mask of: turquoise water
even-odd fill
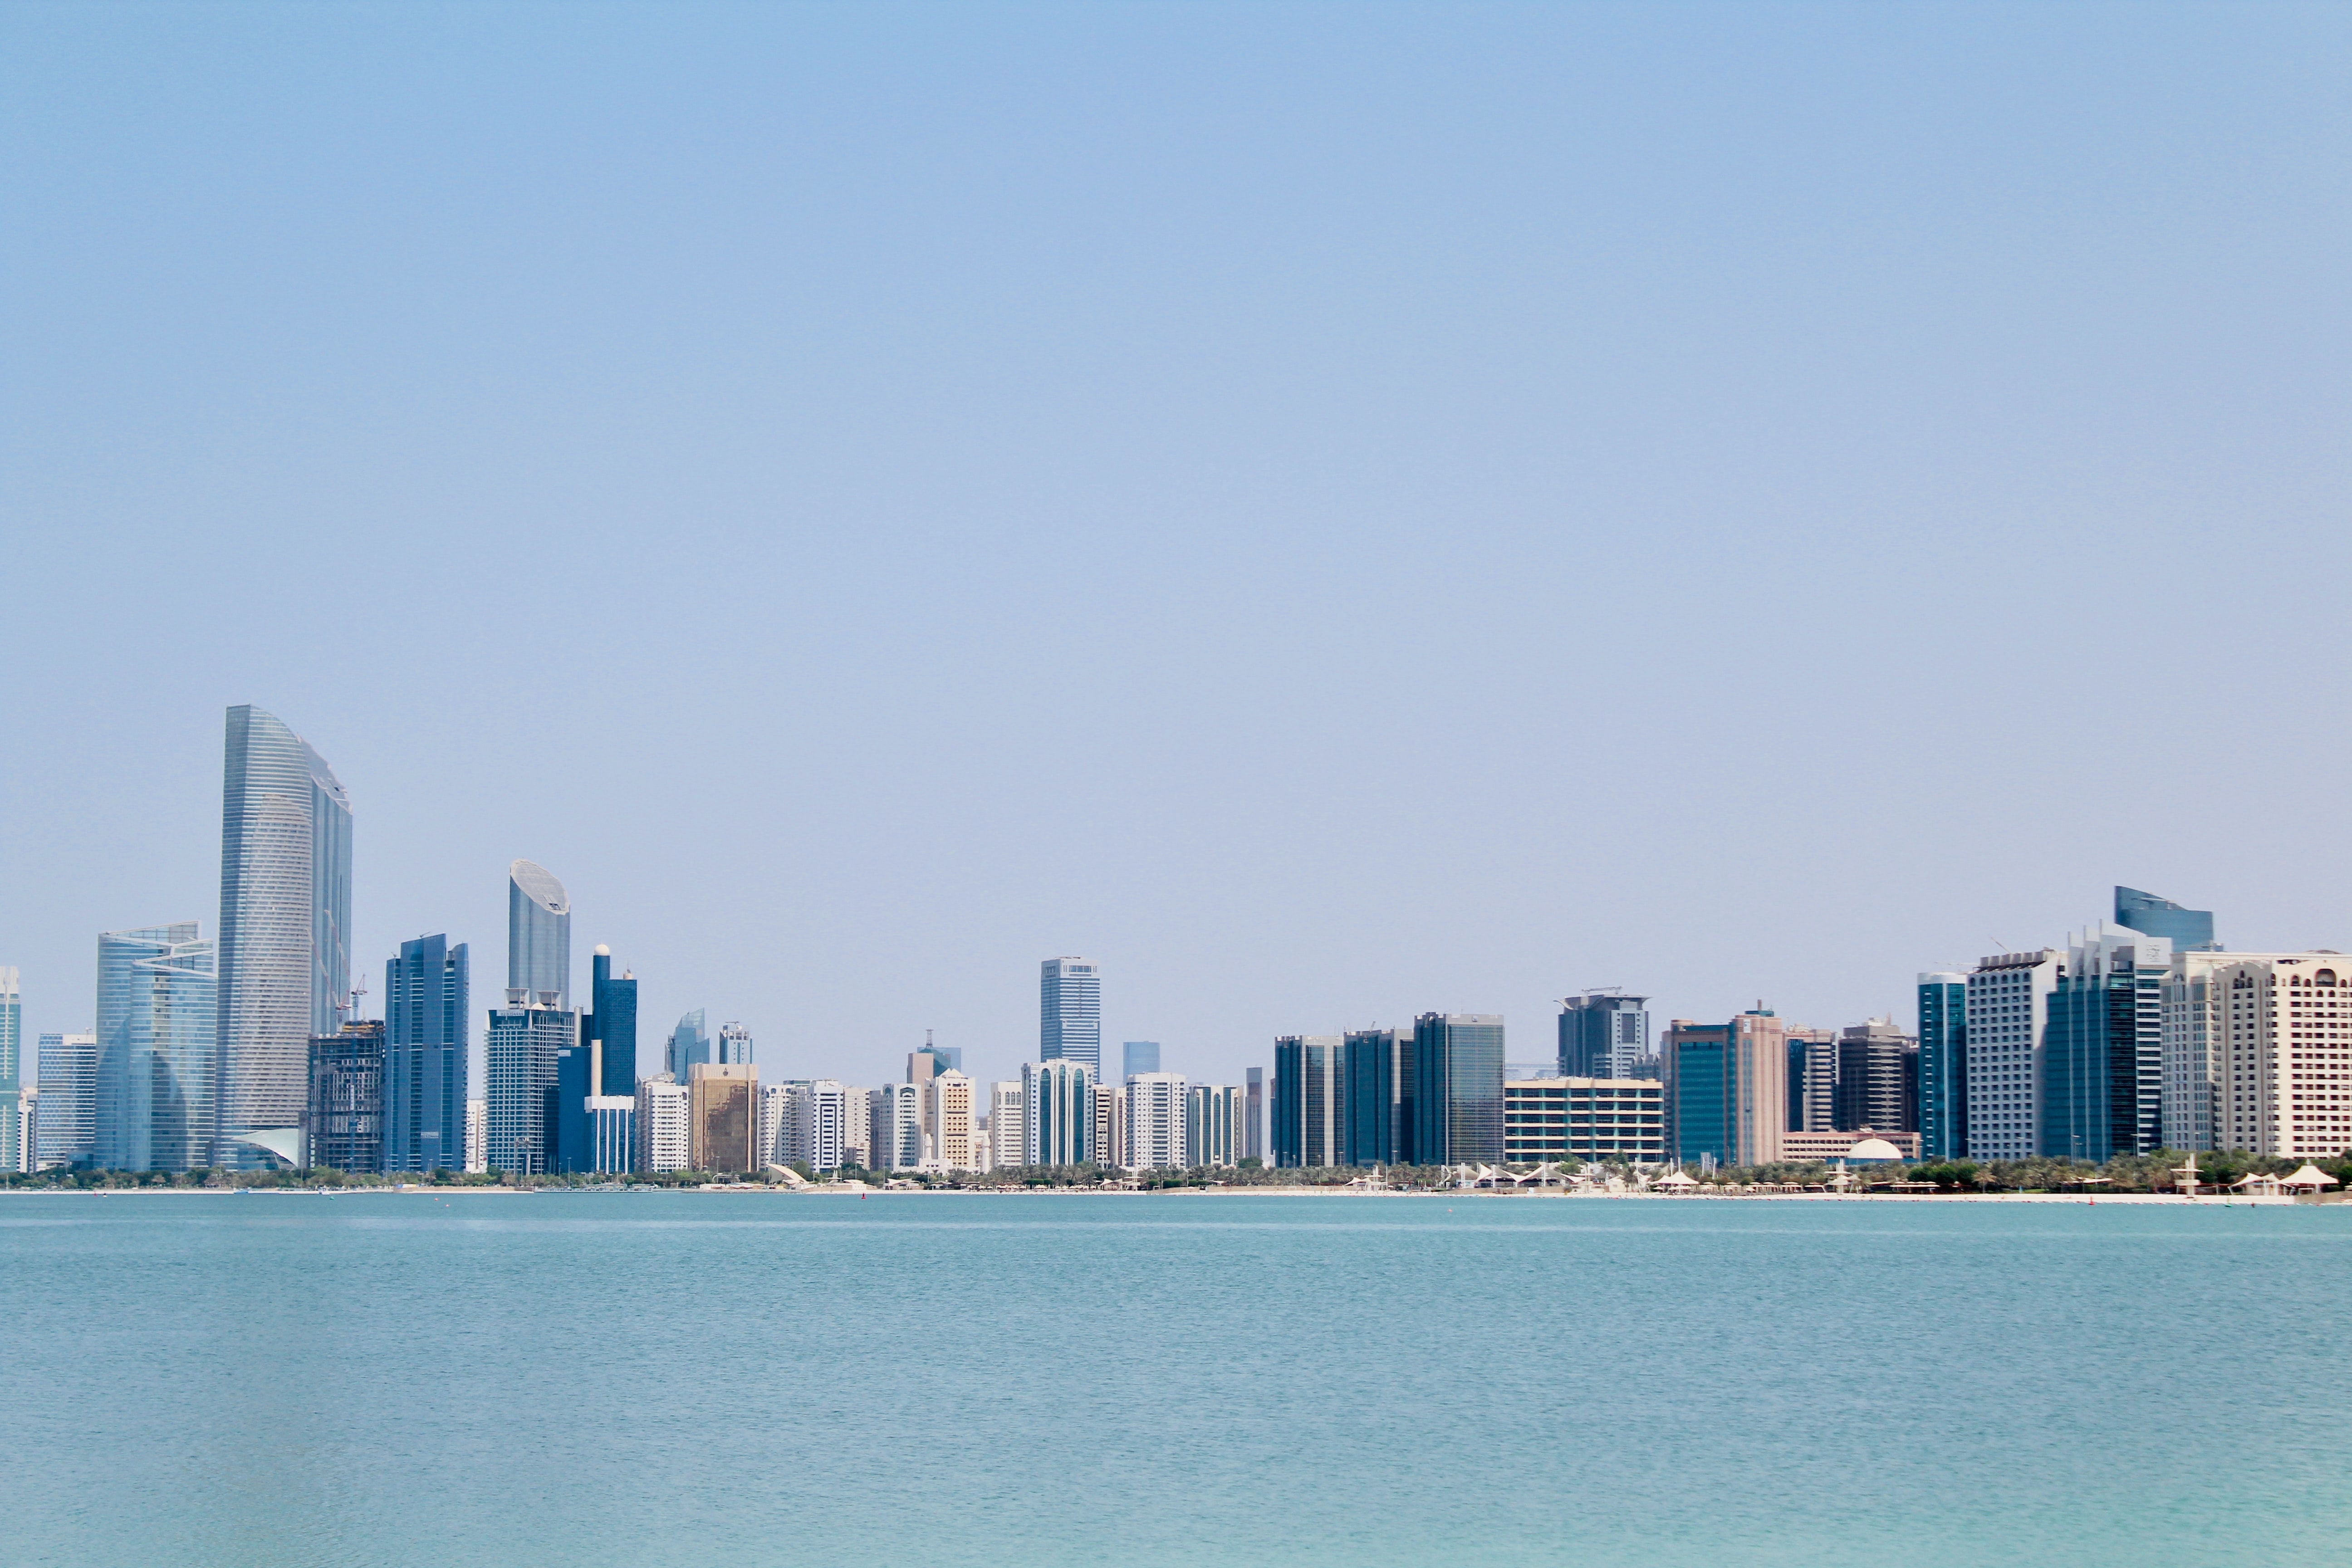
[[[0,1415],[16,1450],[0,1483],[0,1560],[11,1564],[1545,1564],[1562,1563],[2206,1564],[2345,1562],[2352,1549],[2352,1359],[2346,1356],[2352,1210],[1253,1197],[804,1197],[624,1194],[0,1198],[0,1275],[8,1300]]]

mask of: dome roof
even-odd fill
[[[1896,1163],[1906,1158],[1902,1150],[1885,1140],[1873,1137],[1860,1140],[1847,1151],[1845,1157],[1848,1161]]]

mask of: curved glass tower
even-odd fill
[[[509,868],[509,990],[536,994],[520,999],[523,1005],[542,1002],[548,993],[553,993],[552,1006],[568,1006],[569,947],[571,908],[564,887],[551,872],[529,859],[515,859]]]
[[[299,1130],[307,1102],[309,1037],[336,1033],[348,1003],[352,818],[349,797],[324,760],[278,718],[248,704],[226,710],[215,1086],[214,1163],[251,1168],[265,1163],[252,1135]]]
[[[99,938],[96,1047],[90,1163],[103,1169],[181,1172],[205,1165],[212,1156],[216,1015],[215,944],[199,939],[197,921],[106,933]]]

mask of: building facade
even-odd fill
[[[542,1005],[569,1008],[571,907],[564,887],[551,872],[526,858],[510,862],[508,992],[525,992],[531,1002]]]
[[[739,1021],[729,1021],[721,1026],[715,1041],[716,1060],[725,1065],[751,1065],[753,1061],[753,1041],[748,1027]]]
[[[1559,1077],[1505,1082],[1505,1162],[1523,1165],[1564,1161],[1657,1163],[1666,1159],[1664,1084],[1657,1079]]]
[[[1837,1037],[1837,1078],[1834,1091],[1835,1114],[1831,1126],[1847,1131],[1868,1126],[1880,1133],[1916,1131],[1918,1074],[1918,1042],[1886,1017],[1844,1027]]]
[[[1415,1032],[1408,1029],[1375,1029],[1350,1031],[1343,1037],[1341,1054],[1345,1103],[1341,1113],[1344,1136],[1340,1163],[1370,1166],[1414,1163]]]
[[[870,1138],[873,1147],[868,1167],[877,1171],[912,1170],[920,1167],[925,1156],[920,1089],[912,1082],[885,1085],[872,1091],[869,1100]]]
[[[1033,1166],[1065,1166],[1097,1163],[1095,1083],[1094,1070],[1083,1062],[1062,1058],[1023,1064],[1023,1164]]]
[[[683,1015],[671,1031],[665,1047],[664,1069],[680,1085],[689,1081],[693,1067],[714,1061],[710,1039],[705,1026],[705,1009],[697,1008]]]
[[[630,972],[614,977],[609,946],[599,944],[592,953],[591,1010],[581,1016],[581,1038],[590,1048],[594,1064],[594,1094],[633,1099],[636,1074],[637,1021],[637,984]]]
[[[1230,1168],[1238,1164],[1245,1140],[1246,1092],[1244,1087],[1196,1084],[1186,1086],[1184,1163],[1187,1168]]]
[[[706,1064],[698,1066],[689,1083],[689,1128],[691,1169],[716,1173],[749,1173],[761,1169],[755,1146],[758,1089],[756,1069],[750,1066]]]
[[[310,1038],[336,1033],[350,1004],[352,813],[348,796],[323,759],[278,718],[248,704],[227,710],[215,998],[212,1163],[249,1170],[291,1160],[307,1106]]]
[[[1966,1000],[1967,976],[1956,972],[1920,973],[1917,979],[1919,1127],[1924,1158],[1934,1161],[1961,1160],[1969,1154]]]
[[[2218,952],[2212,912],[2189,910],[2177,903],[2137,889],[2116,886],[2114,889],[2114,925],[2141,933],[2163,938],[2174,952]]]
[[[930,1085],[929,1104],[932,1155],[946,1170],[978,1170],[983,1163],[975,1145],[974,1082],[960,1070],[952,1068],[935,1075]]]
[[[1441,1015],[1431,1013],[1416,1018],[1413,1047],[1415,1069],[1413,1163],[1418,1164],[1497,1163],[1503,1159],[1504,1021],[1499,1015]]]
[[[1977,1161],[2025,1159],[2040,1152],[2040,1114],[2047,1003],[2064,967],[2064,953],[2049,948],[1983,957],[1969,974],[1966,1005],[1966,1068],[1968,1156]]]
[[[1125,1085],[1125,1168],[1136,1170],[1179,1169],[1186,1166],[1186,1081],[1182,1075],[1154,1071],[1132,1075]]]
[[[636,1087],[635,1125],[636,1137],[635,1168],[640,1173],[657,1174],[691,1170],[690,1109],[688,1088],[664,1074],[644,1080]]]
[[[186,1172],[207,1164],[214,1147],[213,1098],[217,1065],[217,997],[215,943],[197,935],[197,921],[105,933],[99,938],[93,1164],[110,1170]]]
[[[1788,1117],[1788,1028],[1775,1015],[1759,1007],[1722,1025],[1709,1026],[1679,1019],[1670,1023],[1664,1043],[1670,1157],[1675,1163],[1750,1167],[1780,1160]]]
[[[2162,990],[2174,957],[2168,938],[2102,924],[2070,943],[2063,966],[2045,999],[2037,1153],[2098,1163],[2118,1155],[2150,1153],[2160,1145],[2163,1063]]]
[[[1161,1049],[1159,1041],[1129,1041],[1122,1044],[1122,1080],[1149,1073],[1156,1073],[1161,1071]]]
[[[2214,970],[2210,980],[2222,993],[2225,1033],[2217,1135],[2219,1146],[2278,1158],[2328,1158],[2352,1150],[2352,962],[2340,953],[2316,952],[2288,956],[2242,956]]]
[[[46,1033],[38,1038],[38,1169],[86,1169],[91,1167],[96,1128],[98,1049],[95,1031],[74,1033]]]
[[[381,1020],[348,1020],[334,1035],[312,1037],[309,1043],[309,1086],[303,1125],[303,1153],[299,1163],[352,1173],[381,1173],[384,1169],[384,1109],[386,1029]]]
[[[488,1012],[486,1047],[485,1123],[485,1169],[520,1175],[546,1173],[548,1090],[554,1085],[559,1055],[579,1046],[581,1026],[575,1011],[552,1005],[553,993],[528,994],[519,990],[508,992],[507,1005]]]
[[[1578,997],[1563,999],[1559,1018],[1558,1072],[1562,1078],[1621,1079],[1634,1076],[1634,1067],[1651,1057],[1648,998],[1605,989],[1590,991]]]
[[[1279,1037],[1275,1043],[1275,1084],[1272,1110],[1272,1142],[1276,1167],[1318,1168],[1346,1163],[1349,1142],[1346,1120],[1347,1092],[1344,1036]]]
[[[989,1130],[992,1168],[1017,1168],[1028,1163],[1025,1127],[1025,1093],[1021,1080],[995,1080],[990,1089]]]
[[[1089,959],[1067,956],[1042,961],[1040,1060],[1069,1060],[1083,1063],[1099,1079],[1101,1068],[1100,1042],[1100,980],[1098,965]]]
[[[443,934],[405,941],[386,965],[383,1169],[389,1173],[425,1173],[464,1169],[464,1120],[468,1100],[469,955],[466,943],[450,944]]]
[[[31,1169],[20,1124],[22,1005],[19,971],[14,966],[0,966],[0,1173]]]
[[[1267,1156],[1265,1133],[1267,1111],[1264,1068],[1252,1066],[1246,1068],[1244,1078],[1244,1143],[1241,1152],[1242,1159],[1255,1159],[1263,1163]]]
[[[464,1170],[469,1173],[483,1173],[488,1172],[488,1119],[486,1100],[478,1097],[467,1100],[466,1108],[465,1160]]]

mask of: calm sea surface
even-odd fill
[[[2352,1562],[2352,1210],[1243,1197],[803,1197],[623,1194],[0,1197],[0,1421],[15,1451],[0,1473],[0,1561],[9,1564],[294,1565],[1044,1564],[2197,1564]]]

